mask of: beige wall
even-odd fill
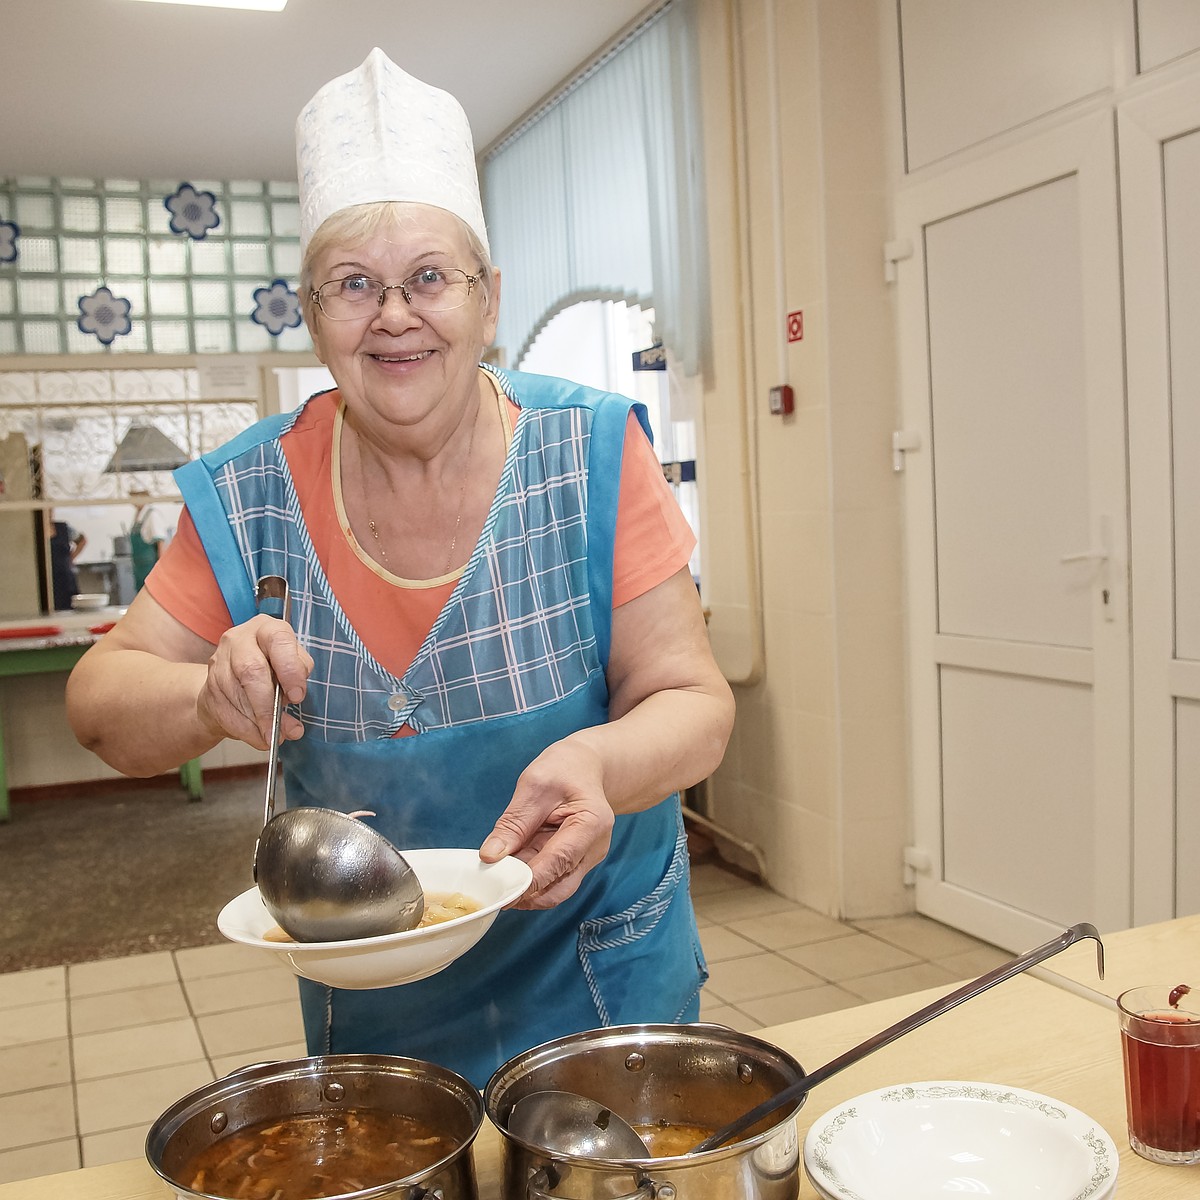
[[[893,313],[883,269],[883,244],[888,240],[889,112],[887,6],[870,0],[699,0],[713,311],[712,369],[705,396],[706,592],[714,649],[735,687],[739,715],[728,755],[708,788],[709,817],[761,850],[772,887],[832,915],[863,916],[906,911],[912,904],[901,870],[908,820],[902,624],[899,483],[891,464],[891,433],[896,423]],[[768,389],[781,382],[794,388],[796,411],[787,418],[768,413]],[[785,343],[786,313],[804,311],[804,340]]]

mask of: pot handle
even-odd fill
[[[566,1198],[556,1195],[553,1190],[558,1184],[558,1174],[552,1166],[532,1169],[527,1183],[526,1194],[527,1200],[566,1200]],[[613,1200],[675,1200],[676,1192],[674,1185],[668,1183],[659,1185],[650,1180],[643,1178],[636,1192],[620,1197],[614,1197]]]

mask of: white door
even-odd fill
[[[1109,930],[1126,927],[1131,918],[1128,604],[1125,427],[1114,120],[1109,110],[1083,117],[1014,148],[908,187],[897,197],[897,233],[915,252],[898,266],[903,424],[919,445],[904,456],[909,620],[915,854],[917,909],[1015,951],[1083,919]]]
[[[1190,79],[1129,101],[1119,107],[1128,351],[1134,659],[1135,920],[1138,924],[1200,911],[1200,334],[1200,80]]]

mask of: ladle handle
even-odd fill
[[[1083,938],[1093,938],[1097,944],[1097,967],[1100,978],[1104,977],[1103,944],[1095,927],[1089,923],[1080,923],[1071,927],[1054,939],[992,970],[867,1039],[763,1102],[699,1143],[690,1153],[697,1153],[717,1148],[759,1122],[763,1117],[799,1099],[819,1084],[870,1054],[971,998],[1058,953]]]
[[[274,692],[271,734],[267,767],[267,776],[263,822],[264,826],[270,821],[274,814],[278,766],[278,744],[280,733],[283,704],[281,687],[276,680]]]
[[[267,768],[263,825],[267,825],[274,813],[278,766],[278,749],[283,707],[283,699],[281,686],[276,678],[273,703],[272,723]],[[280,576],[264,576],[259,579],[256,591],[256,603],[261,606],[264,600],[277,599],[282,601],[282,621],[290,622],[290,595],[286,580]]]

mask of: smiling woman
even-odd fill
[[[347,989],[300,981],[310,1053],[394,1053],[439,1061],[482,1085],[501,1061],[539,1041],[601,1023],[694,1020],[706,974],[687,885],[688,861],[678,791],[708,776],[719,762],[732,724],[732,697],[713,660],[688,562],[695,540],[668,488],[646,434],[646,410],[631,399],[556,379],[481,366],[495,332],[502,290],[484,226],[470,130],[457,100],[409,76],[376,49],[359,69],[322,87],[296,122],[303,260],[300,296],[313,344],[337,385],[178,471],[186,506],[177,535],[121,622],[79,662],[67,689],[75,733],[119,771],[151,775],[229,738],[267,748],[276,679],[288,701],[280,757],[288,805],[375,811],[377,830],[403,852],[466,846],[486,865],[513,855],[527,863],[531,883],[474,948],[439,974],[397,988]],[[255,582],[268,574],[287,578],[292,623],[256,611]],[[634,985],[653,971],[654,988]]]

